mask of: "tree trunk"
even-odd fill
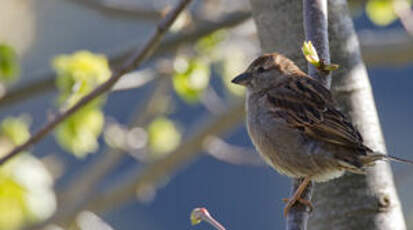
[[[402,230],[406,229],[405,224],[396,190],[394,184],[391,170],[387,162],[378,162],[375,167],[369,168],[367,176],[361,175],[347,174],[343,177],[326,183],[317,185],[314,192],[316,210],[310,221],[311,229],[361,229]],[[360,56],[359,44],[350,18],[345,0],[331,0],[329,4],[330,45],[333,63],[338,63],[340,67],[333,77],[333,92],[341,110],[348,114],[364,138],[364,143],[376,151],[385,152],[386,149],[379,122],[372,93],[365,66]]]
[[[389,165],[384,162],[378,162],[375,167],[369,169],[366,176],[347,174],[341,178],[326,183],[316,184],[313,202],[315,206],[308,228],[320,230],[327,229],[361,229],[366,230],[377,229],[406,230],[404,221]],[[358,42],[351,19],[349,16],[345,0],[330,0],[329,5],[329,34],[332,62],[340,65],[339,70],[333,73],[333,88],[337,101],[343,112],[348,114],[365,139],[365,144],[375,150],[385,152],[385,147],[366,70],[361,58]],[[290,58],[303,70],[307,69],[305,61],[300,49],[304,40],[302,9],[302,1],[296,0],[250,0],[252,10],[263,52],[279,52]]]

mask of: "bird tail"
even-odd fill
[[[381,153],[377,152],[373,152],[363,157],[362,158],[363,163],[370,164],[378,160],[386,160],[398,162],[413,165],[413,160],[410,160],[404,159],[390,155],[388,155]]]

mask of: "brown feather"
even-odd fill
[[[303,134],[322,141],[342,146],[347,148],[359,150],[360,154],[365,155],[365,151],[371,150],[363,144],[362,137],[355,127],[351,124],[343,114],[335,108],[335,104],[332,98],[330,91],[324,87],[318,82],[308,76],[303,74],[294,76],[288,78],[275,88],[270,89],[265,93],[270,104],[274,106],[274,114],[278,117],[283,119],[291,126],[303,132]]]

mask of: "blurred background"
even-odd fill
[[[122,78],[109,96],[100,98],[58,126],[56,130],[27,152],[21,154],[0,169],[0,229],[19,229],[35,224],[51,229],[213,229],[205,224],[191,227],[189,216],[194,207],[205,207],[228,229],[275,229],[284,225],[282,198],[288,197],[291,180],[274,172],[260,161],[247,135],[243,120],[243,89],[230,85],[229,81],[238,73],[242,72],[253,58],[260,54],[259,44],[247,0],[197,0],[179,17],[157,51],[142,67]],[[112,69],[118,68],[133,50],[141,46],[151,34],[159,20],[177,1],[169,0],[3,0],[0,12],[0,154],[5,154],[16,145],[22,143],[60,110],[71,106],[95,87],[110,77]],[[412,159],[413,80],[411,76],[413,55],[413,19],[410,0],[352,0],[349,4],[368,70],[388,150],[393,155]],[[413,203],[410,192],[413,188],[412,167],[392,163],[395,180],[409,227],[413,230]]]

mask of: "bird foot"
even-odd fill
[[[312,212],[313,208],[311,201],[303,199],[303,198],[292,197],[291,199],[285,198],[281,199],[283,200],[283,202],[287,203],[284,209],[284,216],[286,217],[291,208],[295,205],[296,202],[298,202],[306,206],[310,209],[310,212]]]

